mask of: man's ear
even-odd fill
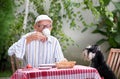
[[[51,25],[50,31],[51,31],[53,27]]]
[[[35,25],[33,26],[36,31],[37,28],[37,24],[33,24]]]

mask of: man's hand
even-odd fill
[[[27,44],[31,42],[32,41],[37,40],[41,40],[39,41],[45,42],[47,39],[46,35],[45,37],[41,32],[38,32],[34,33],[30,35],[26,38],[26,42]]]

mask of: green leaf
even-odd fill
[[[82,29],[81,33],[82,32],[83,33],[84,32],[89,28],[85,27],[86,28]]]
[[[116,8],[116,9],[120,10],[120,2],[113,2],[113,3]]]
[[[104,6],[107,6],[110,2],[112,0],[103,0],[104,4]]]
[[[106,19],[105,20],[105,24],[109,26],[113,26],[115,24],[108,18]]]
[[[120,34],[115,37],[115,41],[119,44],[120,44]]]
[[[95,43],[99,45],[100,45],[107,41],[107,39],[103,39],[105,38],[101,39],[100,40]]]
[[[104,36],[107,36],[107,32],[102,31],[99,29],[94,30],[92,33],[98,33]]]
[[[115,37],[109,37],[108,41],[112,48],[113,47],[117,47],[118,44],[117,43],[114,38]]]

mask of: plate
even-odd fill
[[[22,71],[33,71],[38,70],[38,68],[22,68]]]
[[[38,67],[39,70],[47,70],[53,68],[51,67]]]
[[[40,64],[39,67],[50,67],[55,68],[57,66],[54,64]]]

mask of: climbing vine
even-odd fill
[[[53,34],[56,38],[57,37],[61,44],[64,51],[66,49],[68,45],[73,44],[74,44],[74,42],[71,38],[64,34],[63,30],[62,32],[63,23],[63,19],[66,19],[66,24],[69,23],[69,26],[67,27],[74,28],[78,28],[80,27],[76,25],[75,18],[77,16],[78,12],[74,12],[74,8],[78,8],[80,7],[80,3],[76,3],[71,1],[72,0],[49,0],[49,5],[47,2],[47,5],[45,0],[31,0],[29,1],[33,2],[36,8],[35,10],[36,10],[38,14],[46,14],[50,16],[53,20],[53,25],[52,36]],[[79,13],[80,15],[80,12]]]

